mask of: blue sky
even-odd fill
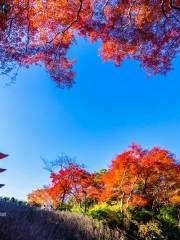
[[[180,62],[180,56],[173,61],[173,69],[165,76],[157,76],[148,78],[137,62],[131,61],[124,61],[119,69],[111,62],[103,63],[98,54],[98,43],[93,45],[83,40],[79,40],[77,45],[72,48],[69,54],[71,59],[77,59],[74,69],[76,73],[75,79],[76,83],[71,90],[64,90],[58,89],[43,68],[37,67],[20,70],[16,83],[7,88],[3,88],[3,81],[0,82],[0,151],[10,155],[7,159],[0,162],[0,166],[9,169],[4,173],[0,175],[0,183],[6,183],[5,187],[0,190],[0,195],[16,197],[20,199],[25,199],[27,194],[33,190],[41,187],[49,182],[48,174],[43,168],[41,157],[51,160],[55,160],[58,154],[65,153],[76,158],[80,162],[85,164],[90,171],[106,167],[114,156],[127,148],[130,143],[135,142],[147,148],[157,145],[170,150],[180,158],[180,146],[179,142],[180,136],[180,70],[178,66]]]

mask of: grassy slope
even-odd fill
[[[0,216],[0,240],[97,240],[121,240],[126,239],[121,232],[113,231],[113,232],[106,228],[101,227],[97,227],[93,221],[87,217],[65,212],[56,213],[52,211],[43,210],[38,208],[21,205],[17,205],[16,203],[0,200],[0,213],[6,212],[6,216]]]

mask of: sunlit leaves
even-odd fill
[[[164,206],[170,204],[179,205],[180,201],[180,193],[179,189],[180,183],[180,167],[174,155],[167,150],[155,147],[149,150],[144,150],[139,146],[134,144],[129,147],[129,149],[116,156],[111,162],[110,167],[106,170],[102,170],[98,172],[92,173],[89,172],[81,166],[73,162],[72,159],[65,155],[61,157],[55,162],[45,163],[50,171],[51,184],[48,189],[38,190],[29,195],[29,202],[35,202],[41,205],[43,203],[47,204],[47,201],[51,200],[56,209],[59,205],[61,209],[63,205],[71,201],[75,204],[80,204],[87,200],[91,204],[100,202],[117,203],[121,211],[126,210],[130,205],[138,207],[148,206],[155,210],[158,210],[160,206]],[[59,167],[58,171],[52,171],[53,167]]]
[[[176,162],[176,160],[172,154],[166,150],[155,147],[150,150],[142,150],[139,146],[133,145],[130,149],[117,156],[112,162],[111,166],[107,172],[103,175],[104,189],[102,193],[102,200],[115,200],[121,202],[121,206],[129,207],[129,205],[142,206],[149,204],[152,208],[156,208],[161,205],[172,203],[177,204],[179,198],[179,194],[178,187],[180,183],[180,171],[179,166]]]
[[[38,189],[29,194],[28,195],[28,203],[31,205],[38,205],[42,207],[49,207],[51,206],[55,208],[57,207],[56,203],[53,199],[50,194],[50,189],[48,188],[41,188],[43,189]]]
[[[168,0],[161,1],[133,0],[124,1],[116,0],[94,0],[55,0],[51,1],[47,0],[6,0],[7,11],[5,15],[1,8],[0,13],[0,48],[1,52],[0,59],[0,66],[3,67],[3,71],[6,72],[5,67],[10,70],[9,65],[18,64],[21,66],[39,63],[43,64],[59,87],[71,87],[73,83],[73,79],[74,75],[72,71],[73,62],[68,60],[67,52],[74,41],[76,35],[87,37],[93,42],[100,39],[102,43],[100,54],[105,61],[113,60],[117,66],[125,59],[130,58],[140,61],[141,65],[149,73],[165,73],[171,68],[171,60],[175,57],[179,44],[179,32],[180,24],[178,7],[170,4]]]

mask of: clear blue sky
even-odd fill
[[[80,162],[85,164],[89,170],[95,170],[106,167],[114,156],[127,148],[130,143],[135,142],[147,148],[157,145],[170,150],[180,157],[180,72],[178,68],[180,62],[180,56],[173,61],[173,69],[165,76],[158,76],[147,78],[144,70],[140,68],[138,63],[133,61],[124,61],[120,68],[115,67],[112,62],[103,63],[97,52],[98,44],[91,45],[87,42],[80,40],[77,46],[73,47],[68,55],[73,59],[77,59],[74,69],[76,73],[75,79],[76,83],[71,90],[62,90],[58,89],[43,68],[33,67],[21,71],[15,84],[7,88],[2,88],[3,82],[0,80],[0,151],[10,155],[7,159],[0,162],[0,166],[9,169],[4,173],[0,175],[0,183],[5,183],[6,187],[0,189],[0,195],[16,197],[20,199],[25,199],[27,194],[34,189],[41,187],[49,182],[48,174],[43,168],[41,156],[49,160],[54,160],[58,154],[65,153],[76,158]]]

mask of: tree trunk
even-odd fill
[[[64,203],[65,195],[66,193],[63,193],[62,200],[60,205],[60,209],[62,212]]]
[[[132,195],[132,191],[131,191],[127,199],[126,204],[126,210],[128,208],[129,204],[129,200],[131,199]]]
[[[87,201],[86,200],[87,194],[84,190],[84,211],[86,215],[87,209]]]
[[[120,211],[122,214],[123,210],[123,201],[125,193],[123,192],[121,196],[120,203]]]

